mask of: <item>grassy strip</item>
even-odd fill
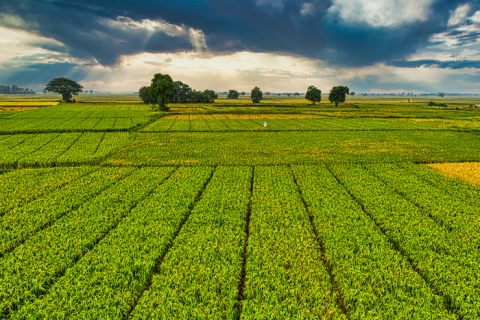
[[[126,318],[135,303],[150,280],[157,264],[172,242],[177,231],[193,205],[196,197],[202,189],[212,172],[212,168],[181,168],[151,194],[146,200],[142,202],[106,237],[88,254],[66,273],[50,290],[47,294],[33,304],[27,305],[12,317],[14,318],[35,317],[35,318],[58,317],[73,319],[83,319]],[[164,179],[169,171],[165,169],[144,169],[144,173],[157,177],[152,181]]]
[[[325,249],[327,259],[335,276],[337,286],[343,297],[350,319],[384,318],[395,319],[445,319],[455,318],[444,310],[442,298],[434,294],[425,282],[412,268],[408,260],[396,251],[377,227],[326,168],[322,166],[295,166],[293,170],[304,198],[317,230],[319,239]]]
[[[106,189],[114,182],[125,177],[132,170],[124,170],[118,171],[106,168],[103,168],[80,179],[74,183],[69,184],[60,189],[58,189],[48,195],[17,209],[12,210],[0,219],[0,257],[12,250],[30,236],[39,230],[43,229],[51,224],[63,216],[72,212],[88,201],[93,197]],[[90,167],[88,171],[93,171]]]
[[[318,244],[313,233],[307,212],[306,212],[289,168],[283,167],[256,167],[255,172],[249,242],[247,253],[246,280],[246,300],[244,301],[241,319],[293,319],[330,318],[341,319],[346,318],[336,303],[335,295],[329,274],[322,262]]]
[[[19,171],[13,171],[0,177],[0,190],[3,190],[0,194],[0,217],[10,211],[25,205],[57,189],[62,187],[71,182],[92,171],[94,169],[86,167],[81,169],[75,168],[30,169]]]
[[[442,190],[424,181],[415,175],[404,169],[392,164],[380,165],[368,165],[368,169],[376,176],[407,199],[419,207],[434,220],[456,234],[465,241],[466,244],[470,244],[473,250],[480,248],[480,219],[478,207],[472,207],[457,199],[453,198],[448,194]]]
[[[478,286],[480,279],[480,256],[477,250],[472,250],[471,246],[466,244],[463,240],[437,224],[417,207],[405,199],[366,170],[356,166],[350,166],[334,165],[332,168],[335,175],[363,207],[366,213],[369,214],[385,235],[390,239],[397,249],[407,257],[412,265],[435,291],[443,295],[446,307],[465,319],[475,319],[479,317],[480,290]]]
[[[235,319],[238,286],[242,265],[242,245],[247,235],[242,232],[245,228],[247,211],[249,200],[252,169],[247,167],[226,167],[217,169],[211,181],[176,240],[174,245],[166,256],[157,276],[155,276],[151,287],[143,296],[134,312],[133,319]]]
[[[151,170],[138,169],[126,179],[120,181],[94,199],[87,203],[78,210],[59,219],[51,226],[39,232],[0,260],[0,311],[3,316],[8,317],[22,304],[32,302],[49,290],[50,286],[112,230],[127,215],[138,202],[142,200],[168,176],[171,169],[158,170],[158,174],[153,175]]]

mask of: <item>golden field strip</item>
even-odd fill
[[[429,164],[428,166],[450,177],[456,178],[467,182],[476,185],[480,185],[480,163],[471,162],[473,163],[451,163],[433,164]]]

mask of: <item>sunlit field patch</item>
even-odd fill
[[[0,101],[0,107],[9,106],[17,107],[28,106],[50,106],[57,105],[61,102],[47,101]]]
[[[428,166],[434,169],[439,171],[448,176],[455,178],[460,179],[469,183],[477,185],[480,185],[480,162],[472,162],[468,163],[450,163],[432,164],[428,164]]]
[[[34,101],[0,101],[0,112],[5,111],[23,111],[37,109],[43,107],[54,106],[59,104],[61,102],[54,102]]]
[[[42,106],[20,106],[22,107],[16,106],[0,106],[0,112],[7,112],[5,111],[17,112],[21,111],[34,110],[39,108]]]

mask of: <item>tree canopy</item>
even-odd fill
[[[338,107],[338,104],[344,102],[346,98],[346,94],[349,94],[349,88],[345,86],[336,86],[331,89],[331,90],[329,94],[329,100],[331,103],[335,103],[335,107]]]
[[[148,87],[144,86],[139,89],[139,96],[145,104],[158,104],[159,108],[157,109],[164,111],[168,111],[167,103],[213,103],[219,96],[212,90],[207,89],[204,91],[197,91],[193,89],[188,85],[180,81],[173,81],[169,75],[156,74],[152,80],[152,84]],[[152,91],[152,86],[154,86],[156,91]]]
[[[167,74],[163,74],[157,73],[151,81],[151,85],[148,92],[152,100],[158,105],[158,109],[162,111],[168,111],[169,109],[167,105],[169,103],[170,99],[174,94],[174,83],[171,77]]]
[[[262,92],[259,87],[255,87],[251,92],[251,99],[253,103],[259,103],[263,98]]]
[[[67,78],[56,78],[48,83],[44,91],[50,92],[54,92],[62,95],[62,99],[65,101],[70,102],[72,98],[72,95],[78,95],[78,93],[82,92],[83,87],[75,81],[71,80]]]
[[[229,92],[227,96],[228,99],[238,99],[239,95],[238,91],[234,90],[229,90]]]
[[[314,86],[309,86],[306,93],[305,98],[305,99],[311,101],[315,106],[315,102],[320,102],[321,100],[321,90],[320,90]]]

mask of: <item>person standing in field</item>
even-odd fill
[[[266,129],[267,125],[266,120],[263,125]]]

